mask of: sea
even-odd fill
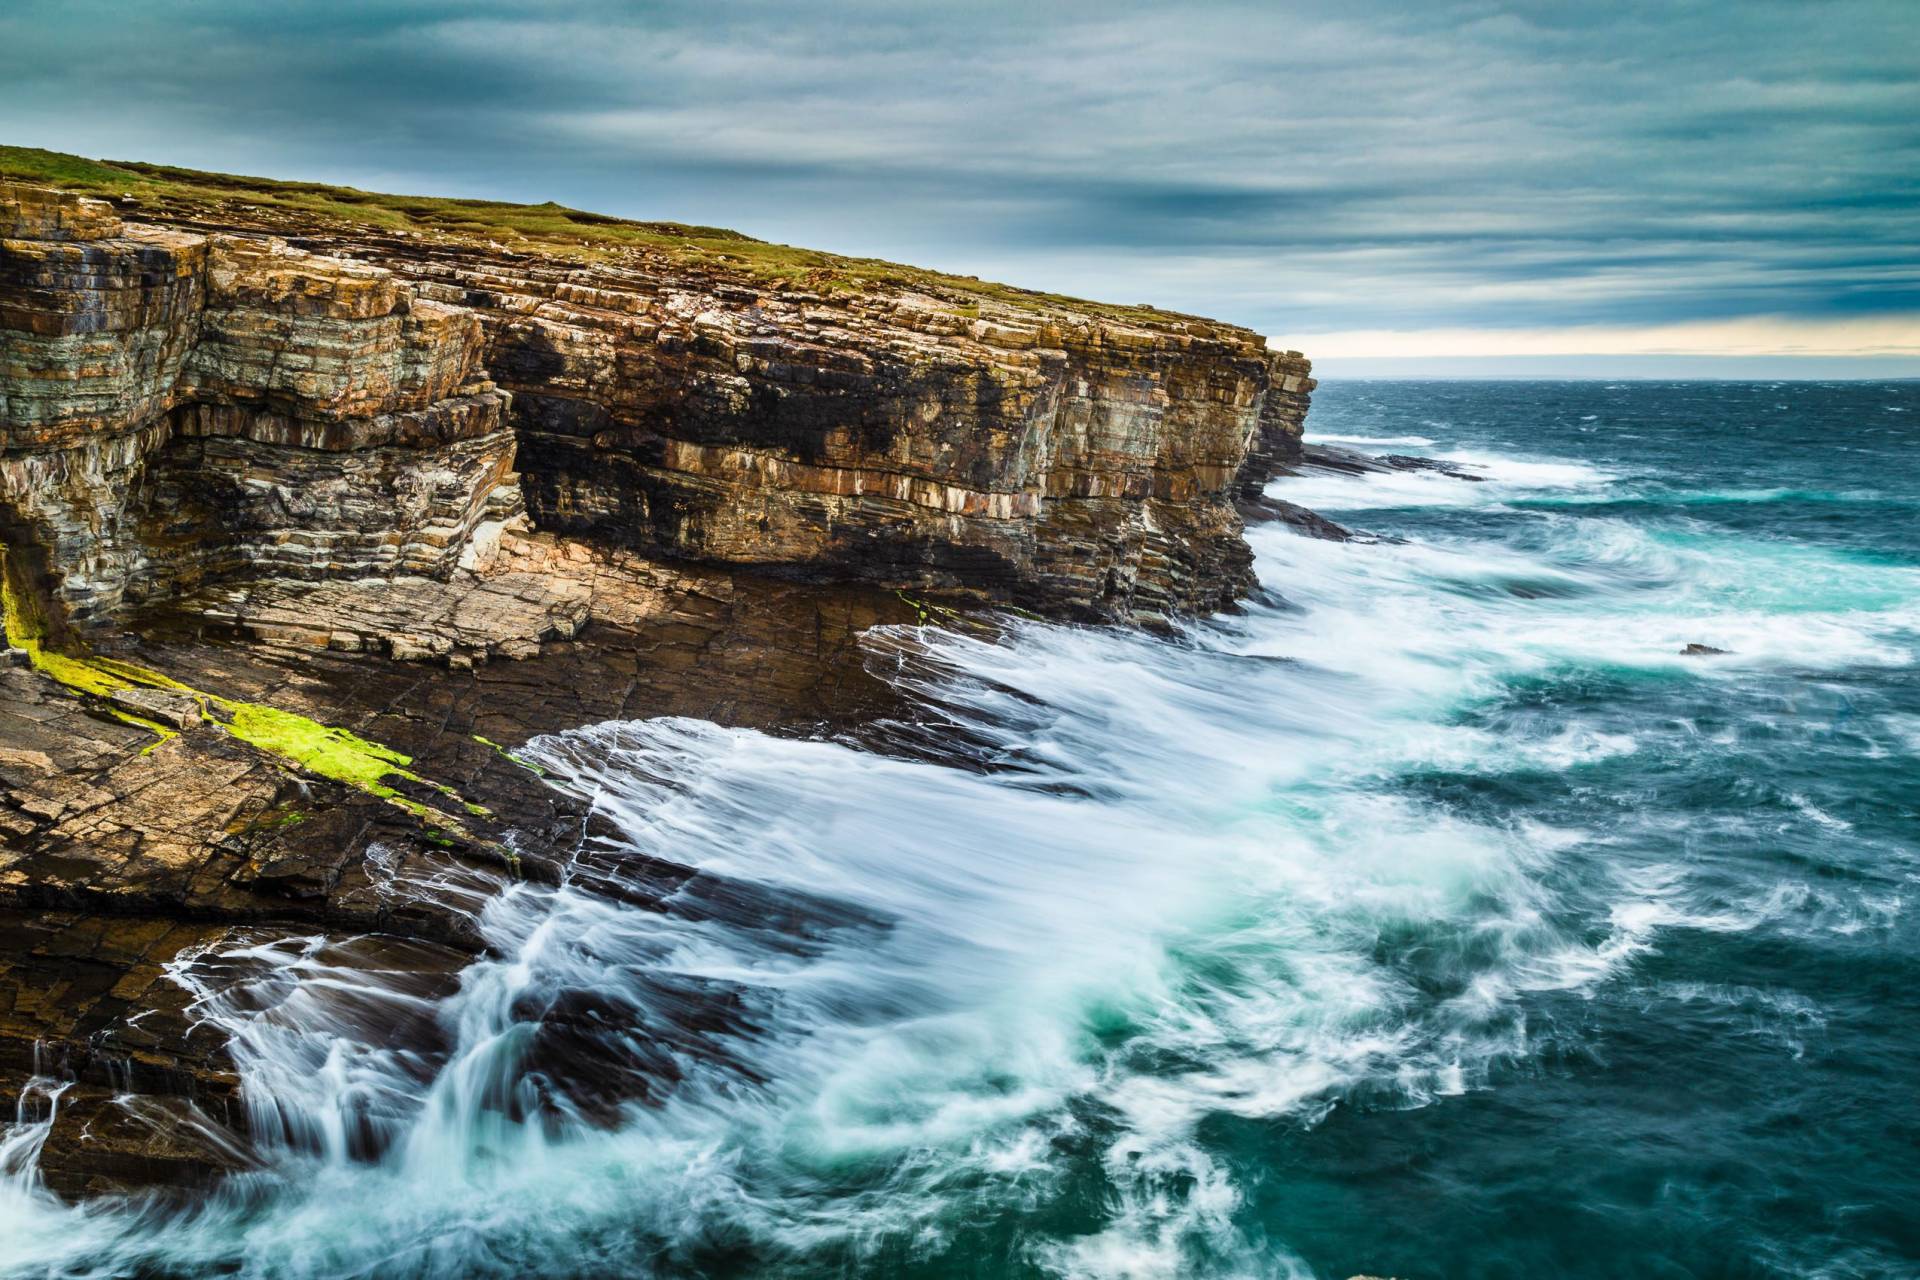
[[[1307,439],[1349,450],[1444,459],[1453,470],[1283,476],[1268,491],[1350,528],[1349,541],[1311,539],[1278,522],[1249,529],[1262,591],[1240,611],[1158,635],[1019,619],[881,628],[867,634],[868,663],[901,693],[902,724],[788,737],[680,718],[604,723],[536,740],[521,753],[600,810],[599,854],[678,862],[786,910],[650,910],[578,887],[522,885],[473,907],[492,951],[431,999],[315,939],[275,938],[173,971],[234,1044],[247,1096],[271,1142],[266,1167],[194,1202],[56,1203],[33,1174],[41,1123],[17,1122],[0,1135],[0,1276],[352,1277],[1894,1277],[1920,1272],[1920,382],[1326,381],[1314,398]],[[595,1025],[595,1070],[646,1074],[658,1087],[589,1112],[528,1055],[541,1019],[560,1008]],[[363,1028],[429,1018],[451,1050],[429,1064]]]

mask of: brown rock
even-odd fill
[[[78,198],[53,190],[14,184],[0,184],[0,239],[16,239],[60,242],[94,240],[117,234],[121,228],[121,221],[107,202],[88,198]]]
[[[114,692],[110,698],[111,702],[126,712],[177,730],[183,730],[198,726],[202,720],[199,702],[190,695],[158,689],[134,688]]]
[[[1311,385],[1307,362],[1231,325],[1163,313],[1091,307],[1036,295],[966,293],[929,279],[823,301],[809,289],[637,249],[590,260],[525,254],[467,240],[418,240],[320,222],[297,247],[267,232],[291,230],[253,206],[220,207],[221,232],[119,226],[85,201],[6,186],[31,237],[0,249],[0,384],[10,458],[0,465],[0,502],[18,510],[14,537],[42,549],[48,591],[82,621],[222,580],[450,574],[492,494],[512,486],[516,439],[528,510],[538,528],[651,553],[970,596],[1075,616],[1150,621],[1218,608],[1252,584],[1234,506],[1295,451]]]

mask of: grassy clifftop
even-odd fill
[[[637,222],[569,209],[557,204],[526,205],[480,200],[382,194],[345,187],[207,172],[138,162],[102,161],[38,149],[0,146],[0,176],[114,198],[129,195],[141,203],[165,208],[198,205],[256,207],[391,230],[438,231],[522,238],[578,245],[649,245],[694,242],[715,246],[761,243],[726,229],[657,222]]]
[[[385,194],[332,185],[223,174],[136,162],[96,160],[33,148],[0,146],[0,177],[135,202],[125,211],[161,219],[222,217],[290,234],[302,227],[314,233],[345,227],[458,240],[490,240],[531,252],[598,258],[638,250],[768,283],[787,283],[827,293],[909,288],[998,302],[1027,310],[1061,309],[1157,327],[1188,317],[1150,307],[1097,303],[873,259],[857,258],[766,242],[724,228],[625,219],[567,208],[552,202],[533,205],[470,199]]]

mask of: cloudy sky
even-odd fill
[[[1077,3],[1072,0],[916,4],[906,0],[468,0],[9,0],[0,7],[0,140],[88,154],[412,191],[559,202],[612,213],[728,225],[764,238],[896,259],[1118,301],[1143,301],[1243,322],[1318,357],[1325,372],[1920,373],[1920,0],[1543,3]]]

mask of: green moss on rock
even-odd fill
[[[118,659],[57,650],[48,643],[45,618],[13,559],[0,546],[0,604],[7,643],[26,652],[33,667],[73,694],[88,700],[97,711],[119,721],[144,728],[157,735],[147,752],[178,735],[173,729],[108,703],[112,694],[136,688],[154,688],[187,694],[199,701],[203,717],[227,733],[302,770],[375,796],[421,819],[440,823],[467,835],[459,823],[432,806],[403,794],[393,783],[397,780],[414,783],[445,795],[475,816],[490,817],[488,809],[462,799],[452,787],[425,778],[409,769],[413,758],[392,748],[299,714],[266,704],[230,698],[194,688],[161,673]]]

